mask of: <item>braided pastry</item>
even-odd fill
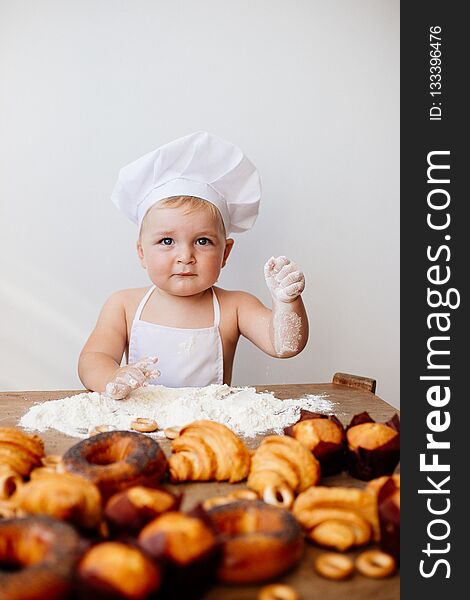
[[[13,428],[0,428],[0,464],[7,464],[9,468],[17,473],[22,477],[27,477],[32,469],[41,465],[41,459],[44,455],[44,444],[39,436],[26,434],[20,430]]]
[[[206,481],[210,480],[236,482],[243,480],[247,477],[250,466],[250,453],[241,440],[227,426],[208,420],[199,420],[184,427],[177,438],[172,441],[172,449],[173,453],[169,460],[170,477],[173,482],[190,481]]]
[[[293,508],[293,514],[308,533],[308,537],[320,545],[334,548],[340,551],[344,551],[354,546],[359,546],[367,544],[373,535],[377,540],[378,532],[378,522],[374,496],[365,490],[341,487],[318,487],[310,489],[299,495],[295,501]]]
[[[292,504],[294,494],[301,492],[311,486],[317,484],[320,478],[320,464],[307,448],[294,438],[286,436],[267,436],[261,443],[252,458],[252,464],[248,480],[248,487],[256,491],[267,503],[288,507]]]

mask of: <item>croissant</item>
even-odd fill
[[[190,481],[206,481],[210,480],[236,482],[243,480],[247,477],[250,466],[250,453],[242,441],[227,427],[219,423],[207,420],[202,420],[191,423],[182,429],[179,436],[172,441],[172,454],[169,460],[170,477],[173,482]]]
[[[28,513],[35,514],[44,514],[71,522],[77,526],[89,529],[96,527],[101,522],[102,507],[101,496],[97,487],[88,480],[77,475],[66,473],[59,473],[45,472],[42,468],[36,471],[42,471],[41,475],[35,476],[28,482],[18,488],[11,498],[12,503],[18,508]]]
[[[305,446],[294,438],[286,436],[268,436],[263,440],[252,458],[251,470],[248,479],[248,487],[256,491],[268,503],[283,506],[288,508],[292,503],[295,494],[300,492],[319,482],[320,476],[320,465],[318,461]]]
[[[44,454],[44,445],[42,440],[36,435],[29,435],[15,428],[0,428],[0,464],[6,465],[11,469],[23,477],[27,477],[33,468],[41,465],[41,459]]]
[[[379,529],[375,496],[368,491],[354,488],[317,486],[307,490],[297,497],[293,506],[293,513],[302,526],[306,529],[310,538],[321,545],[333,547],[342,552],[353,546],[363,545],[369,542],[372,536],[377,539]]]

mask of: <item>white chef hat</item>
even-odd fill
[[[198,131],[164,145],[132,162],[121,169],[111,198],[114,204],[127,216],[140,227],[147,210],[158,201],[173,196],[195,196],[209,201],[219,209],[227,232],[242,232],[251,228],[257,217],[261,192],[261,185],[258,171],[238,147],[216,136],[204,131]]]

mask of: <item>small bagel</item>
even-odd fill
[[[153,432],[159,429],[157,422],[155,420],[147,418],[138,418],[131,422],[131,428],[136,431],[143,433]]]
[[[258,596],[258,600],[299,600],[299,596],[295,590],[290,586],[283,584],[271,584],[263,587],[260,591]]]
[[[166,438],[171,440],[176,439],[180,434],[181,429],[182,431],[182,427],[169,427],[164,429],[164,433],[166,437]]]
[[[396,569],[396,563],[394,558],[389,554],[376,550],[369,550],[361,553],[356,559],[356,567],[359,572],[366,577],[378,579],[386,578],[394,573]]]
[[[94,436],[101,433],[104,433],[117,430],[116,429],[116,427],[112,425],[105,424],[101,424],[91,428],[90,429],[88,433],[89,437]]]
[[[347,550],[353,546],[355,542],[355,537],[354,532],[348,524],[340,521],[331,520],[327,520],[315,527],[309,534],[311,540],[320,545],[335,549],[342,552]]]
[[[285,486],[275,486],[271,485],[266,487],[263,493],[263,499],[265,503],[275,506],[288,509],[292,506],[294,500],[294,496],[292,491],[289,487]]]
[[[354,565],[352,560],[348,556],[337,553],[328,552],[321,555],[315,560],[314,566],[317,572],[322,576],[329,579],[338,580],[343,580],[349,578],[352,574],[354,570]]]

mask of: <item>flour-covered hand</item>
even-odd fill
[[[264,272],[267,285],[274,300],[286,303],[291,303],[301,294],[305,286],[305,278],[303,273],[296,264],[284,256],[281,256],[276,258],[272,257],[268,260],[264,267]]]
[[[160,372],[152,367],[158,361],[158,357],[148,357],[133,364],[120,367],[115,373],[113,377],[106,385],[104,394],[110,398],[116,400],[121,400],[127,397],[134,389],[147,385],[147,379],[160,376]]]

